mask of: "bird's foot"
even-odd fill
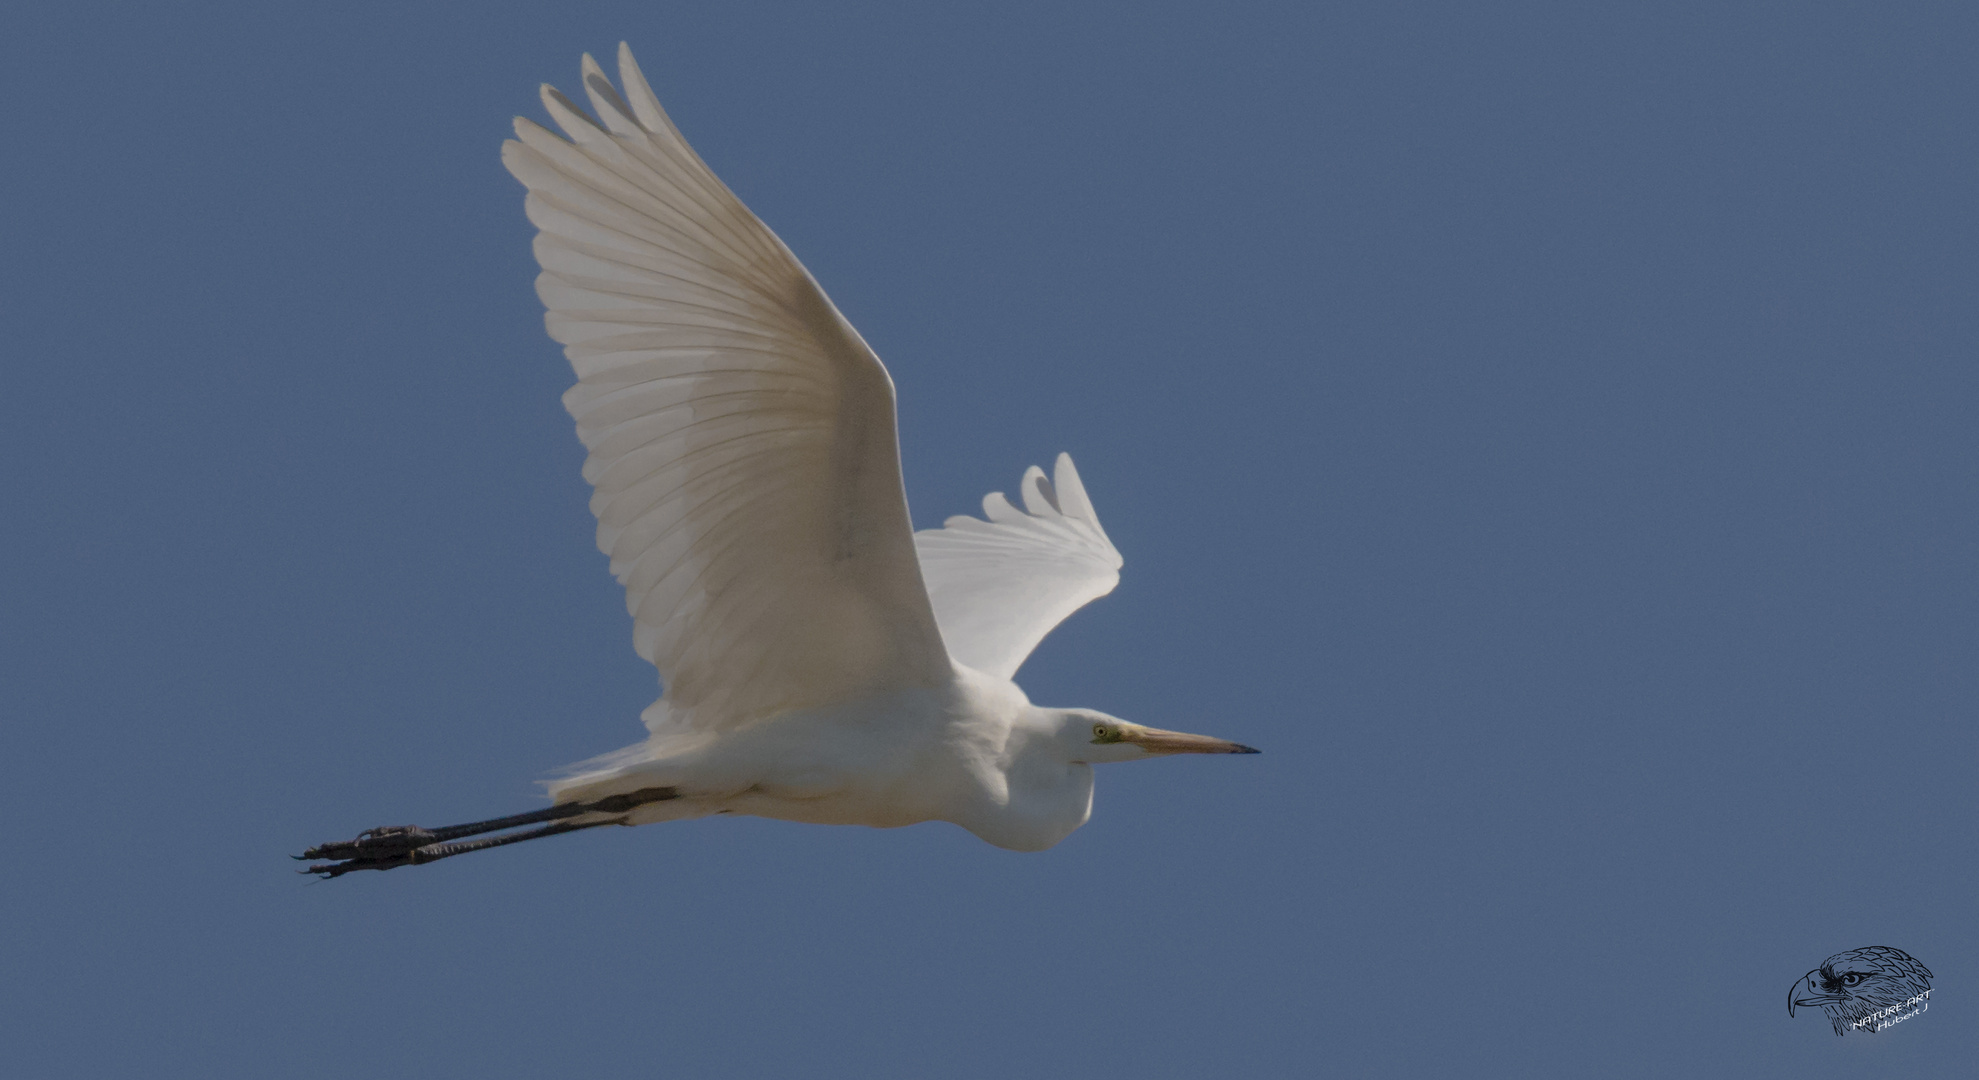
[[[330,842],[309,848],[297,859],[306,860],[334,860],[329,863],[308,866],[304,872],[330,879],[352,870],[369,869],[385,870],[419,861],[415,856],[420,849],[441,842],[442,836],[432,831],[415,825],[378,827],[361,833],[354,840]]]
[[[321,859],[386,858],[402,854],[442,839],[438,833],[420,827],[408,825],[380,827],[362,832],[355,840],[330,842],[308,849],[301,858],[308,859]]]

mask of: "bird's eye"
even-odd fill
[[[1866,977],[1859,973],[1849,973],[1842,978],[1843,985],[1852,986],[1859,984]]]
[[[1093,733],[1096,738],[1104,738],[1108,732],[1104,725],[1095,724],[1093,728]]]

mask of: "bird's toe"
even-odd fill
[[[341,867],[314,866],[306,868],[303,872],[333,877],[353,869],[388,869],[411,861],[411,853],[419,848],[439,841],[441,837],[427,829],[411,825],[379,827],[365,831],[353,840],[329,842],[307,849],[300,858],[306,860],[333,860]]]

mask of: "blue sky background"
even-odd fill
[[[1979,16],[1969,4],[1556,3],[724,4],[43,4],[10,11],[1,44],[6,372],[0,399],[0,764],[0,1025],[10,1074],[40,1077],[955,1077],[1953,1075],[1979,1059],[1978,785],[1979,348]],[[1122,588],[1054,633],[1020,675],[1034,699],[1243,740],[1266,754],[1104,768],[1093,822],[1045,855],[1008,854],[943,824],[880,833],[736,819],[585,834],[415,869],[309,885],[284,855],[380,823],[440,824],[531,808],[552,768],[632,741],[655,687],[591,532],[559,352],[542,331],[520,189],[497,162],[510,117],[625,38],[706,160],[785,238],[889,364],[899,388],[906,482],[917,523],[932,525],[1069,449],[1127,563]],[[1788,985],[1831,953],[1873,943],[1909,950],[1938,974],[1931,1012],[1884,1034],[1836,1039],[1821,1016],[1786,1016]]]

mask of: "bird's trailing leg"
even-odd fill
[[[673,787],[650,787],[585,803],[566,803],[527,813],[429,830],[416,826],[376,827],[349,841],[329,842],[306,850],[299,860],[334,860],[314,864],[301,871],[328,879],[356,870],[382,870],[431,862],[459,854],[604,825],[625,824],[623,816],[587,821],[568,820],[594,814],[624,815],[635,807],[680,797]],[[465,838],[539,824],[543,827],[461,842]]]

